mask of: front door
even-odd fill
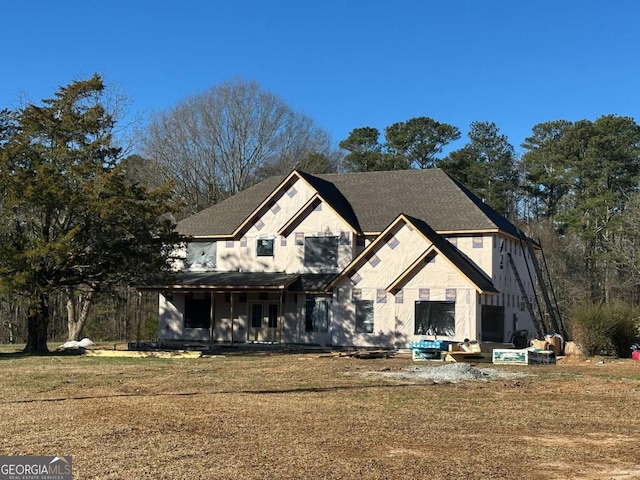
[[[279,310],[277,303],[252,303],[250,309],[250,317],[249,336],[248,340],[251,342],[276,342],[277,340]]]

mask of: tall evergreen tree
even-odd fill
[[[446,145],[460,138],[460,132],[457,127],[437,121],[428,117],[416,117],[403,122],[399,122],[388,126],[385,130],[386,145],[389,152],[399,155],[408,165],[422,169],[436,166],[438,159],[436,155],[440,154]]]
[[[345,170],[357,172],[395,170],[400,170],[409,168],[409,164],[402,158],[397,155],[388,152],[385,144],[379,143],[379,139],[380,133],[378,129],[371,127],[360,127],[352,130],[347,138],[343,140],[339,143],[339,147],[349,152],[344,159]]]
[[[142,281],[146,273],[167,271],[171,244],[178,241],[171,222],[162,216],[169,208],[167,191],[161,189],[150,191],[129,181],[118,164],[120,152],[112,137],[115,121],[102,102],[104,87],[102,79],[96,75],[87,80],[77,81],[59,89],[54,98],[43,100],[42,105],[29,105],[18,113],[15,125],[0,149],[0,217],[7,219],[0,227],[0,288],[20,297],[28,310],[28,335],[26,352],[47,352],[47,333],[49,322],[49,297],[56,292],[64,291],[74,300],[78,291],[84,291],[84,301],[91,301],[91,292],[110,284]]]
[[[521,187],[533,204],[531,211],[534,218],[541,218],[554,219],[561,209],[562,203],[571,189],[572,180],[568,163],[570,155],[565,144],[565,134],[572,127],[573,123],[565,120],[556,120],[535,125],[532,130],[532,135],[526,138],[522,146],[525,150],[521,164],[523,175],[523,183]]]
[[[543,215],[553,219],[556,225],[561,225],[563,233],[574,235],[581,250],[583,266],[583,276],[587,280],[590,300],[594,302],[609,301],[615,280],[615,270],[611,255],[611,245],[616,244],[615,237],[621,234],[620,225],[629,197],[639,190],[640,178],[640,127],[632,118],[606,114],[594,121],[582,120],[573,123],[564,121],[548,122],[534,127],[534,135],[528,139],[524,145],[528,150],[524,156],[527,183],[534,196],[542,200],[544,207],[541,211]]]
[[[473,122],[468,133],[469,141],[463,148],[453,152],[446,158],[438,162],[438,166],[457,179],[499,212],[507,216],[513,216],[517,205],[518,173],[516,167],[515,151],[505,135],[500,134],[498,127],[492,122]]]
[[[416,117],[403,122],[398,122],[385,128],[385,140],[383,144],[379,142],[380,131],[372,127],[363,127],[352,130],[347,138],[339,143],[340,148],[351,152],[344,157],[344,166],[347,171],[362,171],[401,170],[413,168],[430,168],[435,166],[438,161],[437,155],[442,152],[444,146],[460,137],[460,132],[456,127],[443,123],[438,122],[428,117]]]

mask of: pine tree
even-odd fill
[[[113,137],[115,121],[103,105],[104,85],[100,76],[96,75],[87,80],[77,81],[59,89],[54,98],[42,100],[42,105],[29,105],[19,112],[11,128],[5,129],[5,141],[0,143],[0,217],[5,220],[0,227],[0,288],[20,297],[28,309],[28,338],[25,351],[45,353],[49,320],[49,298],[54,292],[65,291],[71,302],[81,290],[85,301],[91,301],[91,292],[109,285],[143,281],[146,272],[167,272],[171,244],[178,241],[171,222],[163,215],[169,211],[168,192],[162,189],[151,191],[129,181],[118,163],[121,151],[115,144]],[[81,330],[82,324],[73,327]]]

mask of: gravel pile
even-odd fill
[[[451,363],[438,366],[413,366],[398,372],[380,372],[383,376],[407,379],[420,379],[431,380],[437,383],[455,383],[467,381],[491,380],[523,377],[525,374],[501,371],[493,368],[478,368],[469,364],[463,363]]]

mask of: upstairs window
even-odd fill
[[[338,266],[338,252],[339,236],[323,236],[321,237],[305,237],[304,242],[304,267],[334,268]]]
[[[257,238],[257,246],[256,253],[258,257],[265,256],[274,256],[274,238]]]
[[[197,271],[215,270],[216,264],[217,242],[187,242],[186,258],[185,261],[187,269]]]

